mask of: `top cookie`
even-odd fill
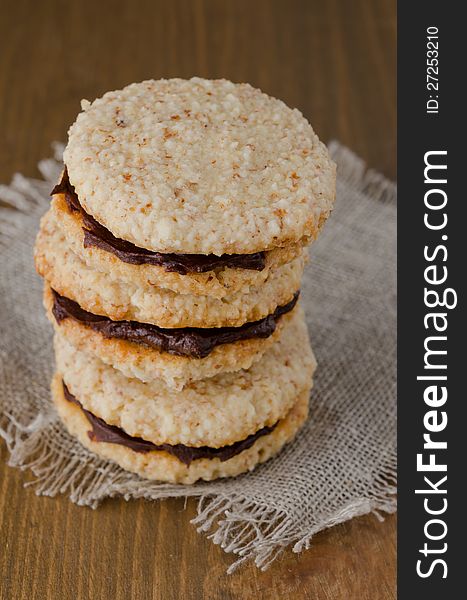
[[[91,103],[82,101],[83,110],[69,130],[69,140],[64,156],[70,179],[84,208],[115,235],[146,249],[161,252],[212,254],[248,254],[295,242],[306,236],[315,237],[330,212],[335,194],[335,166],[310,125],[300,112],[246,84],[235,84],[229,81],[194,78],[190,80],[175,79],[141,82],[107,94]]]

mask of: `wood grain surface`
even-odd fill
[[[395,0],[125,0],[0,0],[0,182],[7,183],[16,170],[34,177],[38,160],[50,154],[50,141],[66,139],[66,131],[78,111],[80,98],[92,99],[106,91],[141,79],[177,76],[227,77],[235,81],[247,81],[303,111],[323,140],[339,139],[388,176],[395,178],[396,111],[395,64],[396,17]],[[312,548],[298,556],[288,551],[264,574],[249,564],[230,577],[224,573],[232,558],[196,532],[189,521],[195,514],[196,502],[175,500],[160,502],[110,500],[94,511],[72,505],[67,499],[36,497],[32,488],[23,488],[29,473],[6,467],[7,450],[0,444],[0,599],[37,599],[145,599],[239,599],[386,600],[395,598],[395,516],[380,523],[372,516],[356,519],[315,536]]]

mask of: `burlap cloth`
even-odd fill
[[[335,210],[318,241],[311,248],[311,263],[307,268],[302,290],[313,346],[319,363],[309,419],[300,436],[277,457],[249,474],[232,479],[186,486],[152,483],[92,455],[65,432],[49,400],[49,382],[53,371],[52,329],[45,317],[41,299],[42,282],[33,269],[32,248],[40,217],[48,207],[50,189],[59,175],[62,146],[56,145],[55,159],[40,161],[39,168],[45,180],[32,180],[16,174],[10,186],[0,186],[0,198],[13,208],[0,208],[1,293],[0,314],[0,432],[10,451],[9,465],[32,470],[32,484],[38,494],[53,496],[62,492],[77,504],[95,507],[108,496],[157,499],[172,496],[199,496],[198,514],[193,523],[226,551],[237,555],[229,571],[250,558],[263,570],[290,544],[295,553],[309,547],[313,535],[323,529],[365,513],[395,510],[396,432],[395,377],[396,209],[394,184],[366,169],[362,161],[342,146],[332,142],[331,151],[338,165],[338,190]]]

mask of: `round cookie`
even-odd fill
[[[291,262],[270,271],[267,279],[261,286],[249,288],[247,293],[237,292],[221,299],[207,296],[194,296],[187,294],[177,294],[173,291],[149,285],[143,287],[125,282],[114,281],[105,273],[93,270],[75,254],[70,249],[63,233],[55,224],[52,214],[49,210],[41,221],[41,228],[36,241],[35,260],[37,270],[59,294],[75,301],[84,309],[95,314],[108,316],[111,320],[130,320],[151,323],[164,328],[195,327],[236,327],[248,322],[256,321],[272,313],[277,307],[289,303],[299,288],[305,262],[305,255],[299,256]]]
[[[221,298],[236,292],[247,292],[249,287],[261,285],[267,278],[271,270],[291,261],[305,252],[304,248],[308,242],[306,238],[282,248],[275,248],[265,253],[265,267],[261,271],[237,268],[222,268],[202,273],[194,273],[182,274],[166,271],[164,267],[145,264],[140,265],[130,264],[121,260],[112,253],[95,246],[84,247],[83,217],[79,212],[70,212],[65,200],[63,194],[55,194],[52,199],[51,208],[56,224],[63,230],[70,248],[92,269],[106,273],[114,280],[125,281],[138,286],[151,285],[171,290],[181,294],[188,294]]]
[[[222,477],[235,476],[247,471],[251,471],[256,465],[264,462],[277,453],[282,447],[293,439],[305,421],[308,413],[309,390],[305,390],[298,395],[295,404],[270,433],[257,439],[252,446],[226,461],[222,461],[217,458],[195,460],[188,466],[175,457],[164,451],[155,451],[140,453],[124,446],[111,443],[93,441],[88,437],[89,423],[84,413],[79,407],[65,399],[61,376],[56,374],[52,382],[52,396],[59,415],[69,432],[91,451],[100,456],[116,463],[126,470],[136,473],[148,479],[174,483],[191,484],[200,479],[208,481]]]
[[[49,319],[57,332],[61,333],[75,348],[96,356],[106,364],[119,370],[127,377],[140,379],[145,382],[162,379],[166,385],[180,391],[186,384],[222,373],[247,369],[261,358],[266,350],[279,339],[283,328],[288,327],[292,320],[301,318],[301,308],[297,307],[291,312],[281,316],[277,322],[275,331],[267,338],[256,338],[241,340],[234,343],[223,344],[214,348],[209,355],[203,358],[194,358],[172,354],[152,348],[144,344],[121,339],[105,337],[101,332],[93,330],[85,324],[72,318],[65,318],[58,323],[52,312],[54,301],[52,289],[45,283],[44,290],[44,304]]]
[[[85,210],[115,235],[145,249],[166,253],[248,254],[294,243],[305,237],[315,238],[331,210],[335,195],[335,166],[310,125],[300,112],[246,84],[235,84],[229,81],[194,78],[189,80],[175,79],[142,82],[108,93],[93,102],[82,101],[82,111],[69,131],[69,140],[64,155],[70,180]]]
[[[309,344],[306,325],[301,318],[284,330],[280,339],[249,370],[223,374],[185,386],[181,392],[166,387],[162,381],[147,383],[125,377],[122,373],[106,365],[96,357],[77,350],[59,334],[55,333],[55,351],[57,368],[69,390],[81,403],[84,408],[111,425],[121,428],[128,434],[158,444],[183,444],[189,446],[207,446],[216,448],[237,442],[266,426],[271,426],[284,417],[293,405],[298,394],[310,387],[316,363]]]

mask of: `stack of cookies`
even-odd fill
[[[61,180],[53,190],[51,208],[42,219],[35,250],[36,269],[45,279],[44,302],[55,331],[56,374],[52,384],[53,400],[67,429],[93,452],[149,479],[188,483],[239,474],[270,458],[294,437],[306,418],[315,362],[298,296],[309,243],[314,240],[330,213],[335,195],[335,167],[325,148],[301,113],[245,84],[195,78],[148,81],[106,94],[92,103],[83,100],[81,113],[70,129]]]

